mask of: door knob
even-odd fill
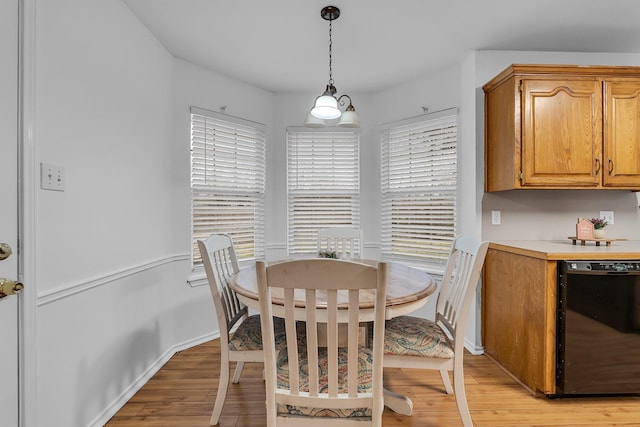
[[[0,278],[0,299],[1,299],[9,295],[19,294],[24,288],[24,286],[22,283],[10,280],[4,278]]]
[[[9,257],[12,253],[11,247],[6,243],[0,243],[0,260],[3,260]]]

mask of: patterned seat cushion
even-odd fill
[[[384,354],[416,356],[421,357],[450,358],[454,358],[454,351],[453,346],[450,340],[436,323],[430,320],[408,316],[400,316],[387,321],[385,325],[385,343]]]
[[[241,351],[262,350],[262,343],[260,315],[252,315],[245,319],[235,331],[229,342],[229,349],[232,351]],[[278,348],[286,346],[285,324],[284,319],[275,317],[273,318],[274,323],[275,341]]]
[[[371,408],[335,409],[304,407],[285,405],[278,405],[277,411],[279,415],[317,417],[368,418],[372,416]],[[358,355],[358,372],[359,382],[358,391],[366,393],[372,390],[372,375],[373,357],[370,349],[361,348]],[[277,378],[278,388],[289,389],[289,369],[286,349],[282,349],[277,356]],[[338,356],[338,369],[339,393],[347,393],[348,372],[347,365],[347,349],[339,349]],[[299,367],[300,391],[309,391],[308,376],[308,362],[306,349],[299,349]],[[320,392],[327,392],[328,374],[328,365],[326,348],[320,348],[318,357],[319,357]]]

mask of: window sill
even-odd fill
[[[205,273],[203,270],[197,271],[197,270],[190,274],[187,278],[187,284],[192,287],[195,287],[204,286],[208,285],[208,281]]]

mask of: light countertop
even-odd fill
[[[612,241],[610,246],[606,246],[605,242],[601,242],[600,246],[596,246],[594,242],[587,242],[583,247],[578,240],[574,246],[571,239],[553,241],[532,240],[491,241],[489,248],[492,249],[509,252],[551,261],[558,260],[604,260],[608,259],[619,260],[632,260],[630,259],[640,260],[640,241],[635,240],[633,241]]]

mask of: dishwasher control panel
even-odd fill
[[[596,272],[640,272],[640,261],[632,260],[634,261],[566,261],[567,271],[570,272],[587,272],[591,271]]]

